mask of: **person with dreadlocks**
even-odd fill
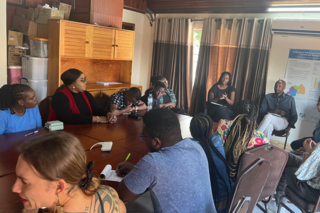
[[[0,135],[18,132],[34,129],[42,127],[42,122],[38,106],[37,105],[37,99],[35,96],[35,92],[32,88],[27,85],[21,84],[8,84],[0,87]]]
[[[197,140],[205,152],[208,160],[211,184],[212,193],[217,213],[225,213],[228,200],[231,194],[232,185],[232,181],[229,177],[228,170],[228,166],[227,162],[225,158],[225,152],[224,152],[222,139],[217,135],[212,135],[213,126],[213,122],[210,116],[203,113],[199,113],[192,118],[190,125],[190,131],[193,139]]]
[[[224,127],[219,125],[217,129],[224,129],[222,137],[225,139],[224,146],[224,150],[226,155],[226,159],[228,163],[229,171],[229,176],[232,178],[236,178],[237,172],[238,162],[241,156],[247,149],[269,143],[267,139],[263,133],[255,129],[257,124],[256,121],[258,117],[259,112],[258,105],[254,102],[250,100],[242,100],[236,104],[235,109],[235,114],[236,118],[230,122],[229,120]]]

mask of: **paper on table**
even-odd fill
[[[123,84],[120,82],[108,82],[106,83],[113,84]]]
[[[119,175],[117,175],[115,170],[112,170],[112,166],[108,164],[103,170],[100,175],[100,178],[103,180],[119,182],[121,182],[123,178],[118,176]]]

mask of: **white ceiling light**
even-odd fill
[[[320,12],[320,7],[271,7],[266,10],[269,12]]]

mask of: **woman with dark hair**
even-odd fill
[[[59,213],[68,212],[82,212],[93,213],[97,212],[116,213],[122,213],[126,212],[126,207],[119,198],[116,190],[108,186],[101,186],[98,178],[94,177],[92,170],[93,166],[93,162],[86,163],[86,154],[80,142],[76,137],[64,132],[54,132],[40,136],[26,143],[24,143],[20,150],[20,155],[16,167],[16,172],[17,178],[12,188],[13,193],[18,193],[24,206],[23,212],[37,212],[40,207],[48,208],[50,212],[55,212]]]
[[[209,166],[211,185],[214,202],[216,207],[217,213],[222,213],[226,212],[226,208],[231,192],[232,186],[232,182],[229,177],[228,170],[228,165],[225,156],[222,139],[217,135],[212,135],[213,126],[213,122],[211,118],[207,114],[201,113],[194,116],[190,124],[190,131],[193,138],[199,142],[205,152],[208,160]]]
[[[52,99],[51,105],[48,118],[48,121],[59,120],[67,124],[78,124],[101,123],[115,123],[117,120],[116,116],[98,104],[94,98],[86,89],[86,78],[82,72],[76,69],[69,69],[61,75],[61,79],[64,84],[57,90]]]
[[[160,100],[160,108],[169,108],[178,114],[185,114],[185,112],[183,109],[179,108],[176,107],[177,103],[177,101],[176,97],[174,93],[171,88],[170,90],[168,87],[168,81],[165,77],[161,76],[152,76],[151,78],[151,82],[154,87],[156,84],[157,83],[162,83],[166,86],[164,94],[160,97],[159,102]],[[153,88],[148,88],[150,89],[146,90],[145,94],[149,94],[149,93],[152,89]]]
[[[14,84],[10,85],[8,84],[0,87],[0,135],[18,132],[39,128],[42,128],[42,122],[38,106],[37,105],[37,99],[35,96],[35,91],[27,85],[21,84]]]
[[[214,122],[219,122],[220,119],[225,119],[230,120],[234,118],[234,114],[232,108],[231,110],[231,106],[234,104],[235,96],[235,89],[231,84],[231,79],[232,77],[230,73],[225,71],[221,75],[218,82],[211,87],[208,94],[208,101],[207,108],[208,112],[207,114],[212,118]]]
[[[258,117],[259,109],[257,104],[250,100],[244,100],[237,103],[235,107],[235,114],[236,118],[232,121],[225,122],[223,123],[219,123],[217,134],[223,139],[224,143],[224,150],[226,155],[226,159],[228,163],[229,171],[229,176],[232,178],[236,178],[239,160],[241,155],[248,149],[268,143],[267,139],[263,133],[255,129],[257,124],[256,121]]]
[[[165,84],[161,83],[162,82],[157,82],[154,87],[153,86],[151,90],[149,90],[149,93],[144,95],[140,100],[145,103],[146,106],[148,106],[148,97],[151,95],[153,99],[152,108],[152,109],[156,109],[161,108],[160,105],[160,99],[163,95],[165,92],[166,87]]]

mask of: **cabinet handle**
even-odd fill
[[[114,45],[117,47],[118,47],[118,45]]]
[[[89,44],[89,41],[86,41],[87,44]]]
[[[115,47],[115,45],[112,45],[112,47]]]

